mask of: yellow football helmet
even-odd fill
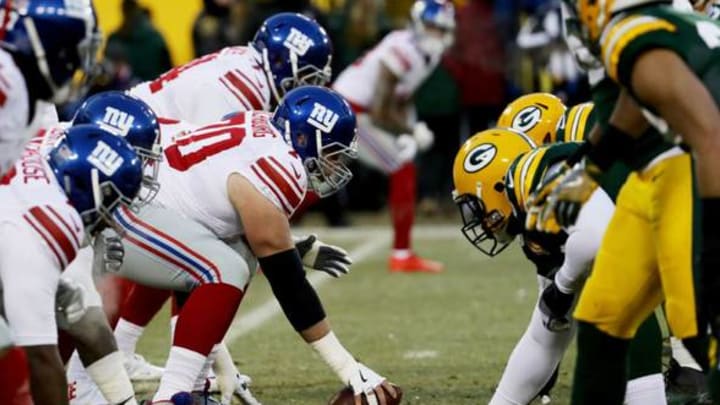
[[[588,130],[588,121],[593,113],[594,109],[594,102],[584,102],[586,103],[577,104],[570,108],[562,124],[564,128],[564,142],[580,142],[585,141],[590,134],[585,132]]]
[[[511,227],[512,207],[505,193],[504,177],[514,159],[520,155],[536,147],[533,141],[524,134],[510,129],[496,128],[477,133],[464,143],[455,157],[453,172],[454,189],[452,197],[459,208],[463,222],[462,232],[471,243],[482,252],[490,256],[495,256],[507,247],[522,229],[522,223]]]
[[[557,97],[548,93],[532,93],[520,97],[509,104],[502,113],[498,120],[498,127],[510,128],[524,133],[532,139],[536,145],[540,145],[553,142],[557,126],[566,111],[566,107],[562,101]]]
[[[579,18],[586,32],[585,33],[588,39],[594,43],[598,41],[603,30],[613,15],[619,12],[647,4],[656,3],[672,3],[672,0],[662,1],[664,0],[566,0],[575,6]]]

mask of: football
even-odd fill
[[[338,392],[332,397],[328,403],[328,405],[355,405],[354,398],[352,388],[348,387],[344,387],[343,389]],[[391,383],[392,387],[396,390],[397,394],[397,398],[392,398],[386,389],[385,391],[386,395],[386,405],[397,405],[401,403],[403,395],[403,391],[400,387],[396,385]],[[369,405],[367,400],[364,396],[362,399],[362,405]]]

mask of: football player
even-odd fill
[[[30,388],[29,374],[26,355],[23,349],[14,345],[9,327],[4,317],[0,314],[0,381],[4,381],[0,388],[0,403],[16,405],[33,405]]]
[[[26,142],[41,128],[57,122],[57,114],[52,103],[64,103],[70,96],[72,78],[78,71],[88,73],[92,70],[100,40],[96,25],[95,14],[90,0],[31,0],[20,2],[9,0],[0,0],[0,174],[4,174],[20,155]]]
[[[546,394],[562,357],[573,337],[575,326],[569,319],[569,313],[586,277],[613,211],[612,197],[618,189],[598,189],[588,203],[576,225],[565,232],[561,231],[551,234],[524,230],[523,225],[527,214],[526,206],[531,190],[562,167],[580,147],[577,143],[554,144],[535,149],[532,141],[523,134],[506,129],[493,129],[476,134],[462,146],[455,159],[453,177],[455,186],[454,199],[460,210],[464,224],[462,230],[470,242],[485,254],[493,256],[503,251],[518,235],[522,235],[523,253],[537,268],[540,297],[533,313],[530,324],[509,358],[505,371],[490,404],[527,404],[542,393]],[[636,345],[630,366],[635,376],[628,383],[626,403],[651,405],[665,402],[663,378],[661,372],[661,338],[656,321],[651,318],[646,327],[650,340],[646,339]],[[648,366],[648,357],[657,364]]]
[[[332,51],[330,40],[323,28],[314,21],[300,14],[280,13],[267,19],[247,46],[226,48],[216,53],[204,56],[167,72],[155,80],[143,83],[130,90],[131,94],[146,102],[159,117],[178,119],[196,126],[201,126],[219,121],[227,116],[241,111],[260,110],[268,111],[277,104],[287,91],[301,85],[313,84],[324,85],[330,80],[330,66]],[[115,335],[120,349],[126,354],[128,370],[135,381],[160,378],[162,369],[151,365],[135,353],[135,347],[145,327],[166,301],[168,292],[134,284],[121,306],[120,319],[115,328]],[[218,363],[214,368],[225,397],[230,383],[243,395],[243,381],[237,380],[238,373],[224,346],[218,355]],[[315,239],[306,251],[317,253],[324,244]],[[162,132],[169,134],[177,130],[169,121]],[[348,270],[341,266],[337,273],[329,272],[337,275]],[[306,242],[311,239],[303,238],[300,242]]]
[[[629,339],[633,336],[640,322],[664,299],[669,324],[675,336],[690,339],[705,332],[701,314],[706,308],[698,301],[693,268],[695,249],[703,242],[702,264],[709,270],[715,261],[717,238],[712,225],[720,189],[713,162],[718,146],[716,130],[720,124],[711,61],[718,57],[712,33],[720,30],[716,22],[698,15],[679,12],[657,1],[603,2],[592,4],[582,1],[572,4],[592,49],[602,48],[601,60],[610,79],[624,88],[612,112],[599,121],[608,123],[600,139],[578,166],[538,192],[535,203],[542,211],[539,226],[528,223],[531,228],[544,228],[558,220],[562,224],[571,224],[587,194],[596,184],[590,176],[600,178],[611,163],[618,159],[638,171],[629,177],[618,198],[616,211],[575,314],[581,322],[578,343],[579,352],[573,391],[573,403],[622,404],[625,375],[624,360]],[[693,148],[696,165],[682,150],[657,141],[648,142],[648,120],[664,132],[668,127],[658,114]],[[696,185],[691,173],[693,166],[697,168],[697,185],[701,196],[704,216],[702,238],[693,237],[699,228],[700,209],[695,205]],[[706,367],[708,362],[700,350],[694,350],[696,361]],[[714,288],[712,277],[704,285]],[[686,343],[702,343],[700,338]],[[638,104],[648,108],[642,112]]]
[[[240,113],[228,120],[211,124],[177,137],[164,146],[164,156],[159,175],[161,187],[156,199],[138,213],[123,209],[116,218],[126,231],[123,241],[125,256],[117,274],[143,284],[190,293],[180,312],[172,346],[159,387],[152,401],[167,401],[178,392],[196,391],[205,385],[204,374],[212,361],[208,357],[227,331],[258,263],[292,326],[311,345],[346,384],[352,387],[359,400],[365,396],[385,404],[385,395],[396,395],[385,379],[355,360],[330,330],[319,298],[306,279],[301,260],[290,236],[288,218],[298,208],[308,188],[323,197],[345,186],[352,176],[346,165],[347,160],[355,157],[355,117],[346,102],[333,91],[314,86],[305,86],[289,92],[273,114],[257,111]]]
[[[107,226],[115,226],[111,214],[120,206],[130,206],[140,187],[142,179],[142,167],[138,156],[124,140],[93,126],[78,126],[68,130],[56,146],[46,153],[42,153],[44,138],[40,136],[33,139],[25,148],[21,158],[2,180],[0,190],[3,203],[0,252],[0,274],[5,312],[16,343],[25,349],[30,367],[32,397],[36,404],[67,404],[67,391],[64,369],[57,351],[56,310],[56,294],[62,270],[73,260],[81,246],[86,243],[86,234],[92,236]],[[136,403],[130,389],[130,396],[121,400],[129,404]]]
[[[76,256],[63,273],[62,280],[71,285],[83,286],[85,313],[62,327],[73,339],[78,348],[69,359],[68,374],[70,403],[118,403],[133,395],[133,389],[124,366],[124,358],[118,350],[112,331],[102,307],[102,301],[93,280],[92,273],[93,250],[89,245],[79,250]],[[160,156],[160,129],[157,118],[147,105],[136,98],[120,92],[107,92],[94,95],[83,103],[70,123],[61,123],[44,131],[45,144],[53,143],[64,136],[65,128],[74,125],[92,124],[126,140],[140,158],[144,169],[143,184],[135,205],[139,208],[151,200],[160,188],[156,179]],[[92,379],[100,390],[86,389],[86,379]]]
[[[359,137],[359,160],[390,176],[389,203],[394,232],[393,250],[389,263],[389,271],[404,272],[439,272],[444,269],[441,263],[420,258],[411,249],[411,230],[414,219],[416,171],[413,161],[418,150],[423,151],[432,145],[434,136],[425,123],[416,120],[412,95],[436,67],[445,51],[452,43],[455,24],[452,2],[444,0],[417,0],[411,8],[411,27],[391,32],[376,46],[342,72],[333,85],[334,89],[347,99],[357,114]]]

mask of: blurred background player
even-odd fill
[[[88,74],[92,71],[100,38],[97,29],[94,11],[90,0],[31,0],[20,3],[10,0],[0,0],[0,7],[3,16],[0,28],[0,174],[4,174],[21,154],[24,145],[40,128],[57,122],[57,116],[53,103],[62,103],[68,100],[73,92],[71,81],[76,72]]]
[[[41,152],[42,137],[26,146],[21,159],[6,177],[0,189],[4,203],[2,228],[3,240],[0,265],[5,313],[17,344],[26,350],[30,367],[32,395],[35,403],[67,404],[67,388],[64,370],[57,349],[56,296],[62,270],[74,259],[81,246],[86,243],[86,235],[95,235],[107,226],[113,226],[112,213],[120,206],[130,206],[140,187],[142,176],[142,166],[136,154],[125,141],[94,126],[84,126],[70,129],[56,146],[45,154]],[[131,386],[126,386],[125,403],[136,404]],[[27,255],[28,248],[37,254]]]
[[[414,162],[417,152],[427,150],[433,143],[434,135],[424,122],[417,121],[413,103],[413,94],[439,63],[443,54],[452,43],[455,24],[453,4],[444,0],[418,0],[411,8],[411,25],[408,29],[392,31],[380,43],[340,74],[333,87],[348,100],[358,116],[359,144],[359,160],[390,176],[389,203],[394,232],[393,250],[389,262],[389,271],[408,272],[439,272],[444,269],[441,263],[420,258],[411,249],[411,232],[415,214],[416,171]]]

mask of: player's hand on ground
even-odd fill
[[[250,387],[252,380],[249,376],[241,374],[235,374],[237,375],[224,377],[225,376],[216,375],[221,393],[221,405],[230,405],[232,401],[233,396],[237,396],[244,405],[262,405],[254,396],[250,390]]]
[[[349,272],[352,261],[345,250],[337,246],[327,244],[318,239],[316,235],[294,237],[295,245],[301,257],[304,266],[318,271],[322,271],[333,277],[337,278]]]
[[[111,229],[107,229],[95,238],[93,249],[95,253],[96,261],[95,267],[101,274],[106,272],[117,273],[120,269],[123,263],[125,253],[121,236]],[[99,258],[99,262],[96,260]]]
[[[56,320],[60,329],[67,330],[70,326],[78,321],[83,317],[87,310],[85,303],[85,296],[86,292],[84,286],[68,278],[60,278],[56,295]]]
[[[368,404],[386,405],[390,399],[388,396],[396,399],[397,393],[394,387],[384,378],[363,364],[358,362],[358,373],[350,378],[349,384],[353,391],[356,405],[361,405],[364,397]]]

